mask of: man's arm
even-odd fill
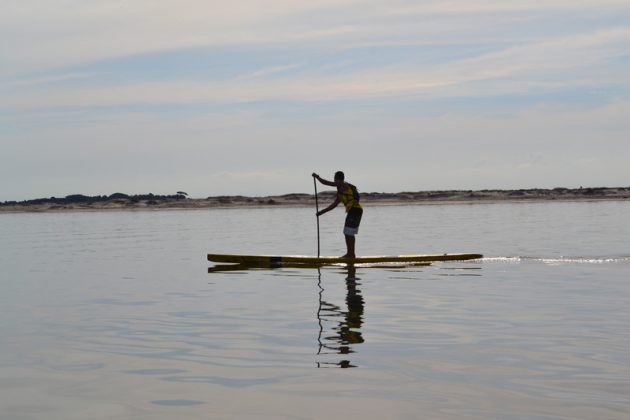
[[[339,205],[340,201],[339,197],[337,196],[335,200],[331,205],[326,208],[322,210],[315,214],[319,217],[325,213],[330,211],[335,208]]]
[[[336,187],[337,185],[337,184],[331,181],[326,180],[320,177],[318,174],[314,173],[311,175],[318,180],[323,184],[329,186]]]

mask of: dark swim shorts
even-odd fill
[[[361,220],[363,212],[363,208],[352,208],[347,214],[343,234],[349,236],[353,236],[357,234]]]

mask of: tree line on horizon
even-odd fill
[[[616,197],[628,198],[630,193],[630,187],[585,187],[573,188],[557,187],[552,189],[540,188],[518,189],[447,190],[432,190],[424,191],[391,193],[363,192],[362,196],[369,199],[424,198],[428,199],[445,198],[456,196],[466,196],[472,198],[492,198],[493,195],[498,194],[508,198],[529,197],[542,197],[595,198],[599,197],[606,198]],[[89,196],[81,194],[68,195],[62,198],[55,197],[34,199],[19,201],[8,201],[0,202],[0,206],[53,204],[58,205],[104,202],[115,200],[126,200],[130,202],[149,201],[154,204],[160,201],[185,200],[189,198],[187,192],[180,191],[170,195],[157,195],[152,193],[131,195],[118,192],[110,195]],[[312,194],[293,193],[277,196],[286,199],[298,199]],[[242,196],[211,196],[206,199],[244,199],[249,198]],[[335,191],[321,191],[320,196],[334,195]]]
[[[29,205],[52,204],[65,204],[88,203],[109,201],[119,199],[124,200],[135,201],[152,200],[156,201],[171,200],[181,200],[186,199],[188,194],[182,191],[178,191],[176,194],[168,195],[157,195],[152,193],[131,195],[118,192],[110,195],[105,195],[89,196],[81,194],[74,194],[61,197],[40,198],[20,201],[6,201],[0,204],[1,205]]]

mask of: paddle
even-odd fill
[[[317,214],[319,211],[318,201],[317,186],[317,181],[314,175],[313,177],[315,193],[316,209],[317,229],[317,253],[318,259],[320,256],[320,236],[319,219],[319,215]]]

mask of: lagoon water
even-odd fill
[[[281,208],[0,214],[0,419],[337,419],[630,419],[630,201],[609,201],[367,207],[357,244],[360,255],[418,253],[483,252],[483,261],[437,263],[426,267],[358,267],[354,272],[342,267],[207,272],[206,253],[313,254],[317,251],[314,210],[303,208]],[[342,255],[342,209],[321,217],[322,255]]]

